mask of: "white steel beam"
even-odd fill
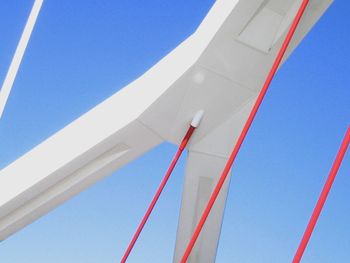
[[[1,88],[0,93],[0,120],[2,116],[9,96],[14,82],[19,68],[31,35],[41,9],[44,0],[35,0],[33,6],[26,24],[19,42],[11,63]]]
[[[245,120],[251,103],[257,95],[295,13],[300,0],[247,0],[243,1],[219,0],[215,4],[196,32],[142,76],[48,139],[0,171],[0,240],[4,239],[103,177],[139,156],[161,142],[166,141],[178,144],[186,131],[191,120],[198,110],[204,110],[205,114],[200,126],[192,138],[188,147],[190,151],[180,219],[175,256],[175,263],[188,238],[201,209],[199,205],[205,199],[210,188],[206,178],[215,182],[230,148],[235,142],[235,134],[240,132],[242,124]],[[215,220],[209,222],[210,233],[205,235],[206,240],[198,240],[200,245],[190,262],[214,262],[225,199],[225,192],[216,210]],[[312,0],[287,53],[287,57],[321,16],[330,4],[332,0]],[[205,182],[199,190],[200,177],[203,172]],[[208,261],[201,261],[204,254]]]
[[[243,127],[246,119],[253,106],[255,97],[250,101],[230,118],[210,133],[197,143],[192,145],[188,155],[185,181],[183,190],[181,208],[173,263],[180,262],[181,258],[199,220],[212,192],[229,156],[230,151],[238,138],[240,131]],[[212,210],[197,242],[188,260],[190,262],[211,263],[215,261],[216,254],[221,228],[227,194],[230,180],[227,180],[224,185]]]

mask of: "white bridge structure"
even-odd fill
[[[174,257],[174,262],[179,262],[182,255],[239,134],[245,122],[300,5],[303,0],[217,0],[195,33],[140,77],[122,89],[0,171],[0,241],[5,239],[96,182],[165,141],[179,145],[194,115],[199,111],[204,111],[203,118],[187,147],[188,153],[184,187]],[[199,238],[188,262],[215,262],[217,246],[219,239],[229,180],[227,180]],[[301,21],[284,58],[288,57],[331,4],[332,0],[311,0]]]

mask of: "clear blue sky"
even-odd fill
[[[334,4],[283,66],[276,77],[237,159],[231,184],[217,259],[218,263],[279,263],[290,262],[350,120],[350,66],[349,1],[337,0]],[[0,126],[0,168],[5,166],[143,73],[193,32],[213,4],[214,0],[161,0],[147,1],[125,0],[74,0],[46,0],[17,78]],[[176,148],[169,144],[164,144],[100,182],[0,244],[0,263],[83,263],[118,262]],[[305,255],[303,263],[341,263],[350,261],[350,154],[347,154]],[[171,262],[174,247],[183,178],[184,161],[183,157],[132,254],[129,262]],[[0,82],[2,82],[31,7],[34,0],[1,0],[0,5]]]

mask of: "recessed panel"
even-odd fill
[[[267,53],[273,47],[283,34],[289,27],[301,3],[301,0],[270,0],[264,2],[251,19],[239,35],[238,40],[245,44],[250,46],[254,48]]]

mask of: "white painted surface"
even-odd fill
[[[285,29],[275,35],[269,36],[270,49],[263,51],[242,42],[239,35],[247,26],[255,15],[266,3],[277,12],[281,10],[290,10],[293,0],[268,1],[258,0],[241,1],[221,0],[216,2],[196,32],[142,76],[42,143],[7,167],[0,171],[0,239],[4,239],[95,182],[164,141],[168,141],[179,144],[194,116],[200,109],[205,112],[200,126],[196,131],[188,146],[190,151],[187,168],[174,262],[177,262],[187,243],[196,221],[210,193],[213,184],[217,179],[226,159],[242,128],[253,102],[261,88],[288,27],[288,23],[277,27],[276,30]],[[206,227],[191,258],[191,262],[214,262],[226,195],[226,189],[222,194],[213,214]],[[330,0],[312,0],[287,53],[288,56],[330,4]],[[292,21],[284,15],[282,21]]]
[[[23,32],[19,42],[13,58],[8,71],[6,75],[2,86],[0,92],[0,120],[4,110],[14,82],[19,68],[27,46],[32,32],[41,9],[44,0],[35,0],[30,14]]]
[[[239,135],[240,130],[243,126],[247,116],[253,106],[254,98],[239,111],[196,144],[192,146],[188,155],[186,173],[178,229],[177,234],[177,238],[173,262],[179,262],[204,209],[222,171],[229,155]],[[194,262],[209,263],[215,261],[218,242],[228,189],[230,177],[228,178],[223,187],[193,250],[188,262]]]

